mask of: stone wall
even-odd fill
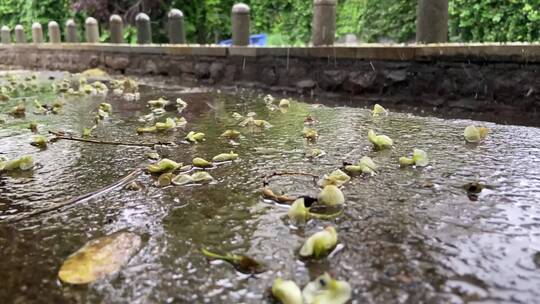
[[[99,67],[116,72],[131,75],[157,75],[174,76],[184,85],[241,86],[357,101],[376,101],[399,108],[417,107],[443,116],[484,119],[503,122],[540,126],[540,60],[538,46],[528,47],[524,55],[523,46],[510,46],[506,49],[492,48],[490,55],[485,48],[474,51],[470,46],[461,48],[445,46],[431,49],[415,47],[327,48],[252,48],[124,46],[78,44],[74,45],[37,45],[9,46],[0,48],[0,63],[6,68],[50,69],[77,72],[90,68]]]

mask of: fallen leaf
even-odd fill
[[[141,238],[136,234],[129,232],[118,232],[104,237],[92,240],[87,243],[81,248],[67,258],[59,270],[58,276],[63,282],[71,284],[87,284],[103,278],[118,271],[123,265],[127,263],[132,255],[137,252],[141,244]]]

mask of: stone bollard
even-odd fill
[[[176,9],[172,9],[168,15],[168,28],[169,44],[185,44],[186,42],[184,24],[184,16],[181,10]]]
[[[16,43],[25,43],[27,42],[26,37],[23,26],[19,24],[15,26],[15,39]]]
[[[111,43],[120,44],[120,43],[124,43],[123,30],[123,21],[121,17],[121,16],[114,14],[110,16],[109,23],[111,34]]]
[[[2,26],[2,27],[0,30],[0,39],[2,44],[10,44],[11,42],[11,31],[9,27],[7,26]]]
[[[50,21],[48,25],[48,29],[49,41],[51,43],[61,43],[61,38],[60,29],[58,23],[54,21]]]
[[[85,34],[86,42],[89,43],[98,43],[99,41],[99,26],[97,20],[91,17],[88,17],[85,22]]]
[[[243,3],[238,3],[233,6],[232,11],[232,42],[233,46],[245,46],[249,45],[250,27],[250,10],[249,6]]]
[[[448,41],[448,0],[418,0],[417,11],[416,43],[440,43]]]
[[[136,20],[137,34],[137,43],[140,44],[151,44],[152,42],[152,36],[150,20],[149,16],[144,13],[139,13],[136,17],[135,22]]]
[[[314,11],[312,25],[312,42],[314,46],[329,45],[333,45],[334,43],[336,26],[336,10],[337,0],[314,0]]]
[[[43,36],[43,32],[41,24],[36,22],[37,23],[33,23],[32,28],[32,37],[33,43],[43,43],[44,39]]]
[[[65,28],[66,33],[65,34],[65,38],[66,42],[71,43],[78,43],[79,41],[78,33],[77,30],[77,26],[74,20],[73,19],[69,19],[66,23],[66,30]]]

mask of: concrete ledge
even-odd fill
[[[78,72],[91,68],[99,67],[117,73],[132,75],[161,75],[171,77],[184,85],[238,86],[268,90],[275,92],[291,92],[316,96],[335,96],[343,100],[373,100],[405,108],[421,107],[426,111],[444,112],[445,117],[486,118],[494,121],[535,125],[540,127],[540,44],[463,44],[395,45],[367,44],[356,46],[316,47],[236,47],[184,45],[74,44],[46,44],[16,44],[0,46],[0,68],[9,69],[13,68],[59,70]]]
[[[338,58],[347,59],[370,60],[406,61],[415,60],[421,61],[430,60],[475,61],[498,62],[502,61],[517,62],[540,62],[540,44],[518,43],[500,44],[496,43],[476,44],[442,44],[420,45],[406,45],[394,44],[390,45],[378,44],[364,44],[356,46],[308,47],[226,47],[215,45],[142,45],[118,44],[90,44],[86,43],[74,44],[65,43],[59,44],[43,43],[45,44],[20,44],[0,45],[0,50],[40,50],[87,51],[108,52],[134,54],[149,54],[223,57],[227,56],[242,57],[263,57],[268,56],[279,57]]]

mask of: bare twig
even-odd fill
[[[263,181],[263,187],[261,190],[262,197],[266,199],[272,200],[278,203],[283,204],[290,204],[299,197],[295,197],[286,195],[278,195],[274,194],[272,190],[268,187],[269,183],[269,179],[279,176],[304,176],[311,177],[315,185],[319,176],[314,174],[301,172],[287,171],[283,171],[281,172],[274,172],[270,174],[266,175],[262,177]]]
[[[283,171],[281,172],[274,172],[270,174],[263,176],[263,183],[264,185],[268,184],[268,180],[274,177],[279,176],[306,176],[311,177],[314,179],[320,178],[319,177],[319,176],[314,174],[302,172],[287,171]]]
[[[6,218],[0,222],[12,223],[27,219],[38,215],[56,210],[82,202],[106,193],[118,187],[123,186],[132,181],[135,177],[141,173],[143,169],[139,167],[121,179],[112,184],[93,192],[85,194],[55,205],[28,213]]]
[[[56,139],[68,140],[89,143],[101,144],[114,145],[135,146],[146,147],[153,147],[157,145],[172,145],[175,143],[169,142],[146,143],[121,142],[110,141],[96,140],[83,138],[66,135],[62,133],[51,131],[49,131],[49,133],[55,135]]]

